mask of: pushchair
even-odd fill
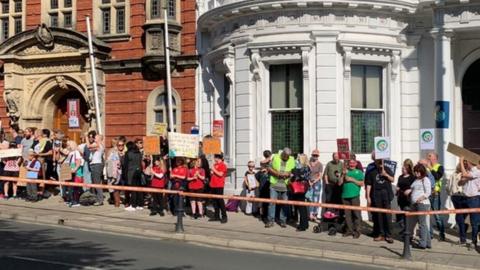
[[[336,210],[328,209],[323,213],[321,220],[317,226],[316,224],[313,228],[313,232],[315,233],[328,232],[328,235],[332,236],[336,235],[337,232],[340,232],[343,228],[343,222],[341,222],[341,218],[339,214]]]

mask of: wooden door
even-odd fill
[[[70,139],[80,143],[81,139],[82,133],[88,129],[87,125],[87,121],[85,115],[87,112],[87,106],[82,96],[76,91],[71,91],[59,99],[56,105],[57,105],[55,112],[54,119],[54,128],[57,129],[62,130],[65,135]],[[79,99],[80,107],[79,105],[80,112],[79,110],[80,118],[79,116],[80,124],[80,128],[72,129],[69,128],[68,116],[67,105],[67,99]]]

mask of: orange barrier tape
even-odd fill
[[[71,186],[106,189],[140,192],[154,193],[173,194],[178,194],[182,196],[189,197],[212,199],[221,199],[245,201],[251,202],[280,204],[298,206],[303,206],[320,207],[334,209],[363,211],[380,213],[395,214],[404,214],[408,216],[443,214],[476,213],[480,213],[480,208],[447,210],[425,211],[421,211],[412,212],[408,211],[387,209],[361,206],[350,206],[325,203],[318,203],[297,201],[285,200],[279,200],[260,198],[245,197],[232,195],[220,195],[203,193],[191,193],[182,191],[154,188],[143,187],[123,186],[111,185],[91,184],[68,182],[63,182],[48,180],[39,180],[11,177],[5,177],[1,176],[0,180],[4,181],[33,183],[62,186]]]

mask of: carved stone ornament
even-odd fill
[[[64,90],[68,90],[68,86],[66,82],[65,77],[60,75],[57,75],[55,78],[57,84],[60,89]]]
[[[302,64],[303,78],[307,79],[308,78],[309,68],[309,52],[310,48],[303,48],[302,46],[302,54],[301,56],[302,60]]]
[[[398,51],[392,51],[391,62],[391,72],[392,80],[394,80],[395,81],[398,77],[398,70],[400,63],[400,52]]]
[[[38,41],[44,48],[51,49],[54,47],[54,37],[50,29],[43,23],[37,27],[37,31],[36,35],[35,35]]]
[[[344,47],[344,77],[345,79],[349,79],[351,75],[351,66],[352,48],[350,47]]]
[[[261,79],[260,72],[260,55],[258,51],[259,50],[252,50],[251,59],[252,68],[253,72],[253,76],[254,80],[259,80]]]
[[[233,75],[234,69],[234,59],[233,59],[230,57],[226,57],[223,61],[223,63],[225,67],[226,71],[225,75],[231,85],[232,84],[234,83]]]
[[[20,93],[14,90],[10,90],[6,89],[4,93],[4,100],[6,101],[7,109],[7,115],[10,119],[12,123],[17,123],[20,117],[20,111],[19,109],[21,101]]]

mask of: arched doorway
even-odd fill
[[[463,143],[465,148],[478,154],[480,154],[480,87],[480,58],[470,66],[463,77],[462,86],[463,115]]]
[[[66,93],[58,99],[55,103],[56,107],[54,111],[53,122],[53,128],[61,130],[70,139],[80,144],[82,133],[88,130],[87,124],[88,126],[87,120],[85,116],[88,110],[87,105],[82,95],[76,90],[73,90]],[[78,108],[73,108],[78,110],[78,127],[72,127],[69,123],[69,102],[73,102],[74,106],[78,106]]]

